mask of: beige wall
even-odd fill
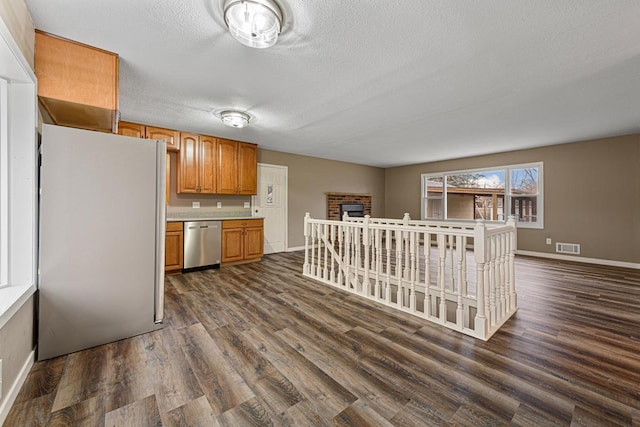
[[[32,296],[0,330],[0,357],[3,361],[2,384],[2,399],[0,403],[0,408],[7,397],[8,392],[17,378],[29,355],[34,348],[34,299]],[[33,56],[35,35],[31,17],[23,0],[0,0],[0,17],[11,33],[16,43],[20,48],[28,63],[33,67],[34,60]]]
[[[288,166],[288,247],[299,247],[304,245],[303,228],[303,220],[305,212],[309,212],[313,218],[325,219],[327,212],[326,192],[335,192],[367,194],[372,195],[372,216],[383,216],[385,203],[384,184],[384,170],[379,168],[291,154],[263,149],[259,149],[258,156],[259,162],[269,164]]]
[[[0,359],[2,359],[2,395],[3,399],[0,402],[0,407],[7,396],[10,389],[17,378],[26,361],[28,356],[35,347],[34,339],[34,297],[32,296],[27,301],[9,320],[0,331]]]
[[[555,251],[555,246],[545,245],[545,238],[550,237],[554,242],[581,243],[581,257],[639,263],[640,257],[640,134],[573,143],[490,155],[386,169],[385,216],[398,217],[404,212],[409,212],[413,218],[420,218],[421,183],[420,178],[421,173],[470,169],[540,161],[544,162],[544,229],[518,229],[518,248],[522,250],[551,253]]]

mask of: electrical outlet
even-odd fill
[[[250,207],[250,202],[244,202],[244,207],[245,209],[249,209],[251,206]]]
[[[218,209],[222,208],[222,202],[218,201],[216,206]]]
[[[551,245],[552,243],[552,239],[550,238],[546,238],[546,243],[547,245]]]
[[[192,202],[192,208],[200,208],[200,202]]]

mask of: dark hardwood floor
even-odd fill
[[[405,314],[396,312],[300,276],[303,253],[267,255],[261,263],[171,276],[166,279],[166,320],[164,329],[35,364],[6,421],[5,426],[174,426],[313,426],[336,425],[368,426],[505,425],[536,426],[640,426],[640,271],[524,258],[517,258],[517,287],[520,309],[490,341],[483,342]]]

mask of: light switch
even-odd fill
[[[246,202],[245,200],[244,204],[244,208],[247,209],[251,208],[250,207],[250,202]]]
[[[192,202],[192,208],[200,208],[200,202]]]
[[[217,206],[218,209],[222,208],[222,202],[218,201],[216,206]]]

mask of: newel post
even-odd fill
[[[484,270],[486,259],[486,227],[483,220],[478,220],[474,229],[474,254],[476,266],[476,295],[477,309],[474,328],[479,338],[486,339],[488,332],[487,325],[487,319],[485,315],[485,277]]]
[[[305,251],[303,269],[303,274],[309,274],[309,221],[311,217],[309,212],[306,212],[304,218],[304,229],[305,247]]]
[[[509,298],[510,310],[512,311],[517,309],[517,295],[515,287],[515,252],[517,248],[517,236],[516,217],[511,214],[508,218],[507,224],[510,228],[508,238],[507,236],[509,248],[508,261]]]
[[[348,221],[349,217],[348,213],[346,210],[343,214],[342,219],[342,221]]]

